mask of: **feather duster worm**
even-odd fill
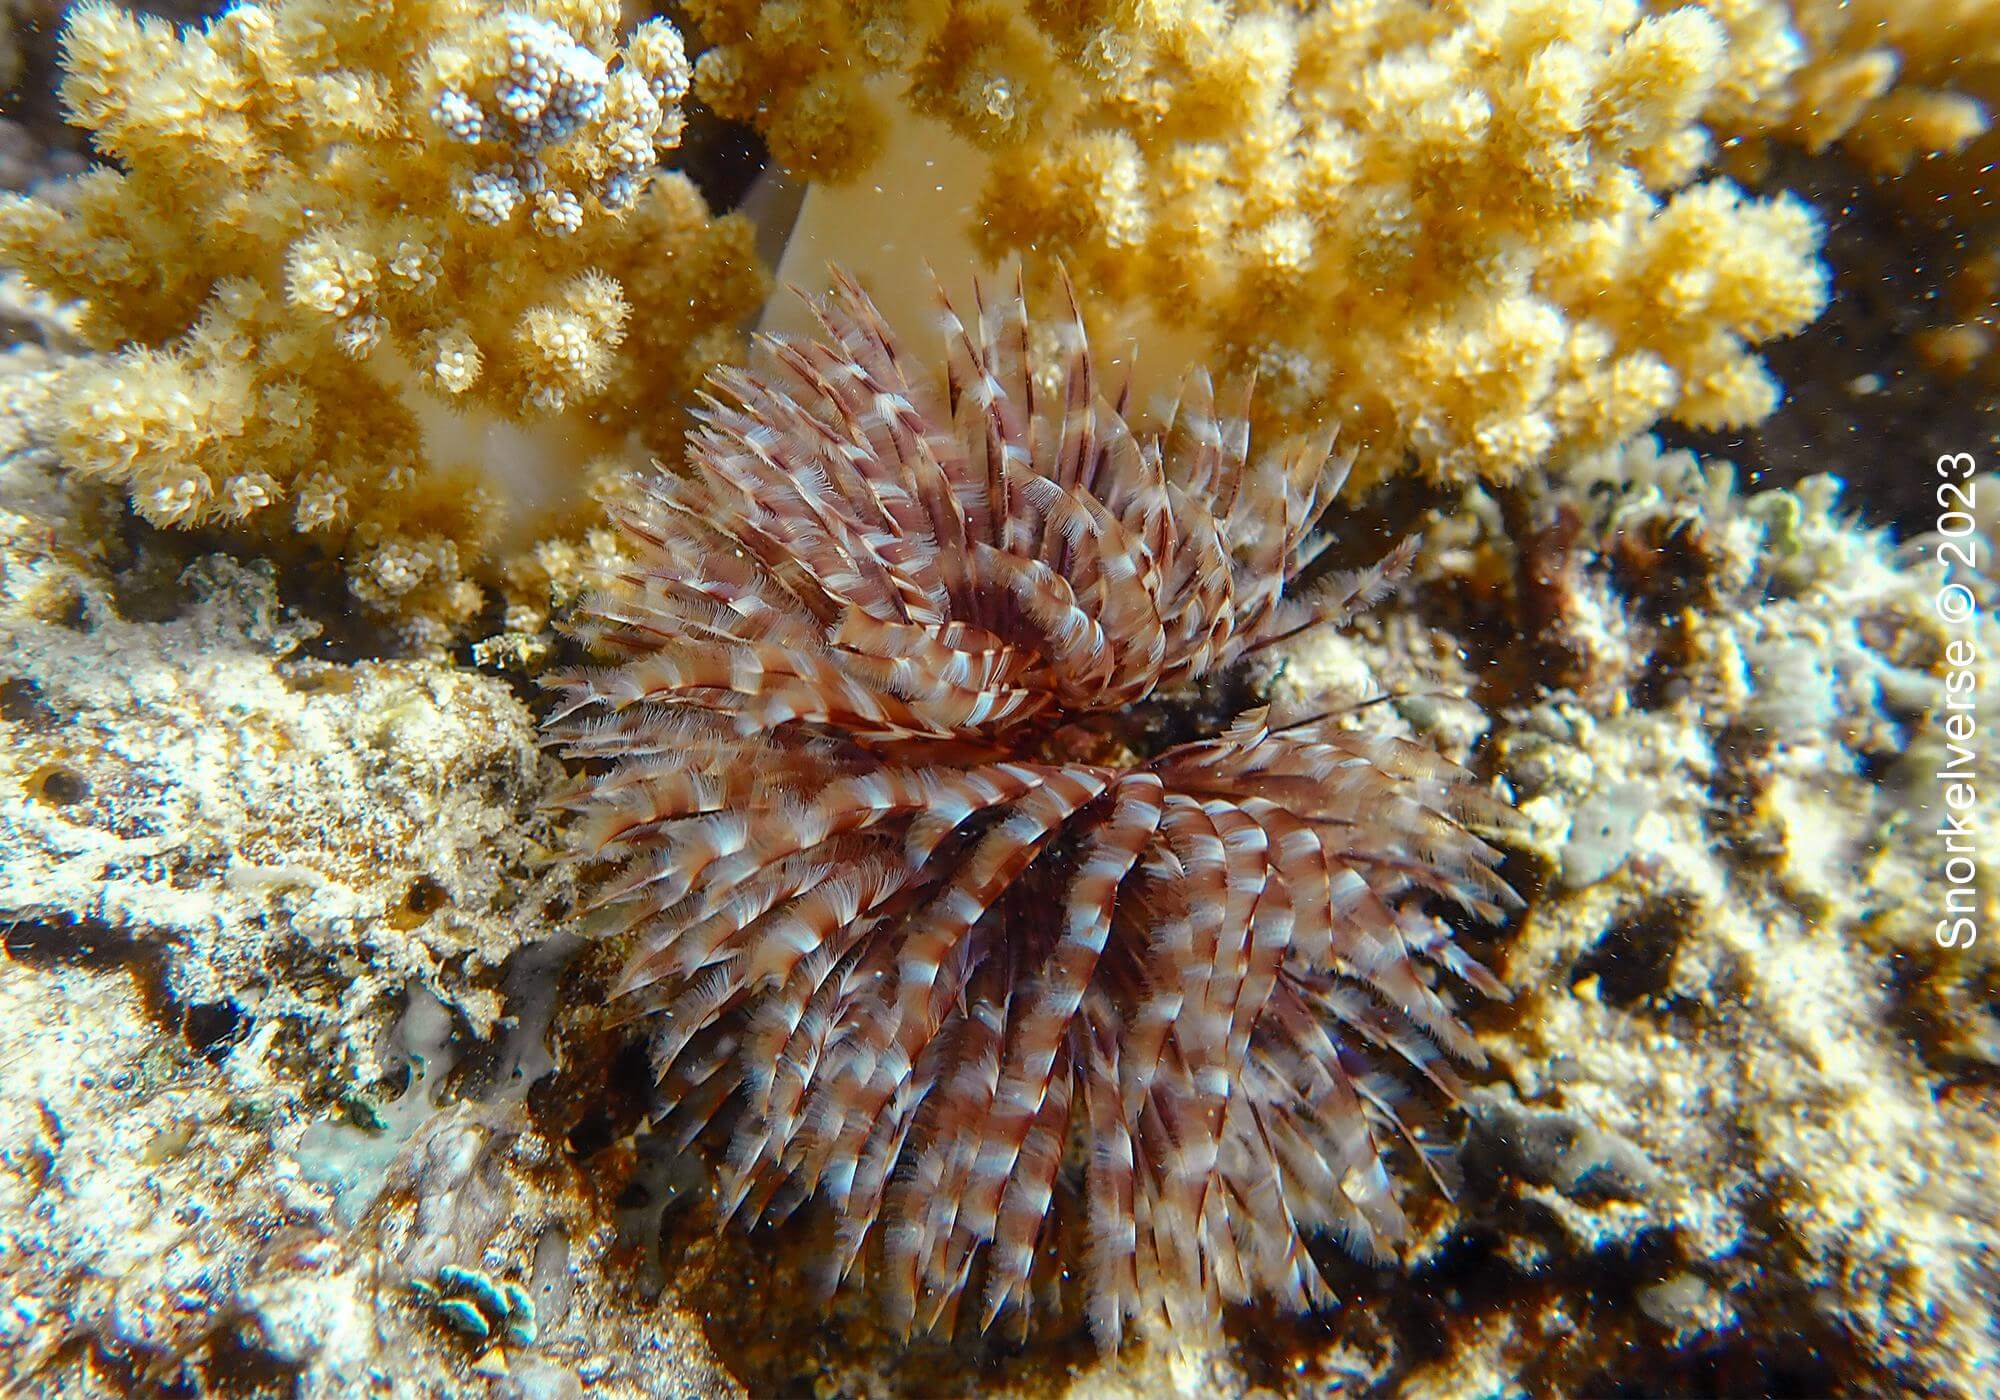
[[[682,475],[662,475],[627,529],[637,560],[590,603],[578,632],[622,664],[558,676],[554,729],[570,756],[598,762],[564,801],[582,813],[582,848],[604,868],[598,908],[636,947],[616,991],[661,1016],[654,1057],[667,1102],[689,1140],[711,1122],[730,1124],[720,1191],[724,1209],[781,1217],[816,1195],[833,1207],[830,1285],[867,1260],[900,1327],[948,1322],[969,1290],[983,1326],[1029,1303],[1036,1260],[1063,1253],[1083,1271],[1090,1328],[1106,1347],[1145,1309],[1186,1321],[1260,1294],[1299,1309],[1332,1301],[1307,1245],[1321,1231],[1374,1258],[1406,1231],[1379,1145],[1400,1134],[1435,1168],[1445,1149],[1404,1124],[1397,1083],[1371,1062],[1400,1060],[1449,1095],[1455,1083],[1444,1054],[1480,1058],[1419,961],[1501,992],[1418,903],[1434,895],[1490,921],[1518,902],[1466,821],[1503,820],[1507,811],[1434,751],[1315,719],[1281,726],[1254,709],[1214,736],[1142,757],[1121,741],[1120,717],[1165,688],[1197,681],[1311,625],[1342,620],[1384,591],[1411,553],[1285,599],[1282,589],[1317,553],[1311,528],[1345,472],[1326,439],[1253,458],[1244,413],[1218,414],[1207,378],[1193,374],[1162,433],[1142,436],[1100,388],[1075,311],[1059,328],[1053,392],[1040,392],[1020,293],[983,307],[973,328],[946,308],[943,384],[916,373],[862,291],[845,280],[816,310],[821,343],[768,342],[765,369],[717,375]]]

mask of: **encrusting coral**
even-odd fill
[[[831,1282],[870,1258],[895,1323],[936,1327],[979,1280],[982,1328],[1009,1310],[1025,1325],[1041,1258],[1067,1245],[1083,1277],[1092,1332],[1107,1347],[1139,1316],[1201,1321],[1227,1302],[1267,1296],[1298,1310],[1331,1300],[1307,1241],[1322,1231],[1377,1259],[1406,1232],[1381,1145],[1403,1140],[1444,1180],[1450,1147],[1406,1116],[1401,1088],[1363,1052],[1405,1065],[1448,1094],[1456,1081],[1438,1047],[1474,1061],[1479,1051],[1420,962],[1498,996],[1499,985],[1456,947],[1431,902],[1491,921],[1519,903],[1474,827],[1506,827],[1512,813],[1434,750],[1352,727],[1347,711],[1281,719],[1253,708],[1216,733],[1150,743],[1132,713],[1319,624],[1342,621],[1378,597],[1409,554],[1281,596],[1325,540],[1312,531],[1345,472],[1324,436],[1253,455],[1247,418],[1215,407],[1207,377],[1195,373],[1158,437],[1133,429],[1118,394],[1100,387],[1078,318],[1053,328],[1059,358],[1038,364],[1024,300],[987,297],[971,330],[947,309],[948,372],[939,386],[916,370],[856,285],[819,304],[821,342],[775,341],[760,372],[722,374],[682,476],[663,477],[626,523],[638,555],[588,607],[581,633],[623,664],[551,677],[566,754],[598,763],[574,792],[583,852],[605,867],[595,905],[636,947],[617,990],[667,1015],[653,1054],[674,1120],[690,1138],[735,1101],[723,1206],[780,1219],[817,1194],[835,1207]],[[1073,1134],[1088,1145],[1079,1182],[1060,1172]]]
[[[1089,293],[1100,332],[1125,308],[1196,333],[1201,351],[1261,377],[1262,401],[1277,420],[1337,419],[1358,453],[1362,480],[1400,468],[1409,453],[1434,477],[1508,480],[1562,448],[1611,446],[1665,416],[1703,429],[1745,424],[1770,413],[1780,394],[1754,347],[1811,322],[1826,299],[1815,217],[1793,197],[1751,198],[1725,180],[1694,183],[1710,152],[1701,118],[1729,62],[1724,27],[1697,7],[1658,12],[1597,0],[1379,0],[1300,7],[1275,0],[1061,9],[990,0],[947,7],[702,0],[690,10],[715,45],[696,61],[696,92],[723,113],[758,123],[783,163],[813,178],[858,177],[892,129],[925,115],[945,122],[966,156],[936,158],[937,179],[979,181],[970,235],[986,255],[1020,254],[1038,279],[1060,258]],[[903,110],[886,87],[906,81]]]
[[[568,867],[548,861],[552,820],[536,806],[563,777],[507,680],[431,659],[331,661],[311,655],[317,624],[282,608],[268,567],[211,555],[176,577],[120,553],[117,493],[66,474],[7,431],[52,373],[37,346],[0,355],[0,1296],[0,1395],[160,1396],[251,1391],[454,1400],[487,1387],[476,1348],[405,1289],[465,1265],[533,1287],[540,1335],[504,1356],[517,1392],[637,1400],[740,1395],[678,1300],[635,1291],[603,1196],[621,1189],[501,1107],[538,1075],[553,985],[543,911],[567,895]],[[178,562],[171,538],[137,531],[136,546]],[[358,1225],[345,1212],[347,1196],[375,1202]]]
[[[48,431],[70,471],[120,484],[155,525],[238,527],[277,541],[294,534],[344,565],[353,596],[427,648],[465,629],[512,548],[508,625],[533,631],[569,553],[524,554],[521,539],[589,523],[591,496],[617,492],[616,465],[578,466],[593,451],[617,453],[630,433],[664,451],[675,443],[684,395],[734,344],[730,330],[762,297],[746,224],[712,217],[690,181],[654,165],[679,139],[689,66],[677,31],[660,19],[618,37],[619,7],[604,0],[525,0],[510,8],[447,0],[357,5],[316,0],[235,5],[204,28],[182,30],[96,2],[75,8],[63,37],[63,103],[112,162],[43,197],[0,204],[0,256],[40,290],[79,301],[82,335],[104,355],[78,370],[58,399]],[[560,430],[567,483],[537,481],[537,430]],[[561,494],[570,516],[534,523],[535,507]]]
[[[1518,502],[1527,530],[1472,491],[1435,515],[1400,625],[1470,644],[1474,659],[1447,642],[1441,675],[1389,669],[1384,685],[1506,690],[1515,698],[1489,710],[1487,753],[1512,786],[1531,831],[1515,848],[1541,851],[1560,873],[1509,936],[1506,975],[1519,994],[1508,1025],[1480,1038],[1518,1098],[1632,1142],[1658,1169],[1641,1205],[1533,1192],[1572,1241],[1672,1237],[1672,1253],[1742,1314],[1687,1350],[1800,1329],[1827,1335],[1805,1352],[1827,1377],[1790,1382],[1803,1391],[1985,1396],[2000,1356],[1989,1305],[2000,1223],[1986,1188],[2000,1128],[1994,1073],[2000,1054],[1993,927],[2000,914],[1990,832],[1974,832],[1978,876],[1953,891],[1945,772],[1983,796],[2000,784],[2000,755],[1950,737],[2000,726],[2000,594],[1986,569],[1951,572],[1978,599],[1975,614],[1953,624],[1939,615],[1937,536],[1901,544],[1842,510],[1836,478],[1812,477],[1787,490],[1741,492],[1736,471],[1644,440],[1554,467]],[[1488,609],[1504,594],[1529,633],[1498,666],[1481,662],[1476,639],[1496,626]],[[1614,848],[1595,852],[1605,797],[1635,787],[1641,795]],[[1559,1374],[1563,1349],[1609,1344],[1599,1327],[1559,1339],[1520,1337]],[[1975,945],[1943,941],[1956,908],[1987,932]],[[1525,654],[1555,685],[1523,686],[1507,673]]]

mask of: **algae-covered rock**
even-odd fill
[[[46,475],[29,449],[0,464],[0,1071],[0,1389],[72,1394],[251,1393],[455,1396],[475,1384],[501,1394],[641,1396],[730,1393],[691,1323],[669,1303],[629,1296],[608,1264],[619,1239],[599,1185],[529,1123],[520,1101],[547,1063],[538,1050],[565,941],[549,941],[568,896],[546,857],[537,806],[554,776],[526,708],[505,682],[427,661],[341,663],[311,654],[315,629],[277,604],[270,571],[217,557],[140,589],[144,560],[114,576],[89,491]],[[472,1273],[529,1302],[485,1339],[455,1328],[419,1288]]]
[[[1959,574],[1982,602],[1963,626],[1939,616],[1933,538],[1902,546],[1840,511],[1834,481],[1741,496],[1727,467],[1639,442],[1615,455],[1571,462],[1503,504],[1472,495],[1429,521],[1430,548],[1408,601],[1444,640],[1407,625],[1382,627],[1360,647],[1376,691],[1483,694],[1494,762],[1536,831],[1520,850],[1541,886],[1497,953],[1515,1003],[1480,1026],[1494,1082],[1473,1095],[1464,1210],[1431,1240],[1435,1275],[1352,1308],[1348,1341],[1373,1333],[1401,1352],[1380,1374],[1429,1393],[1906,1393],[1989,1394],[2000,1358],[1991,1300],[2000,1230],[1987,1164],[2000,1158],[1993,942],[1946,948],[1935,937],[1947,900],[1938,761],[1945,761],[1950,695],[1968,693],[1981,735],[2000,724],[2000,639],[1986,577]],[[1469,1343],[1445,1360],[1425,1356],[1411,1327],[1445,1279],[1474,1295],[1446,1332]],[[2000,910],[1989,857],[1965,904],[1989,932]],[[1958,775],[1983,792],[2000,791],[2000,762],[1980,748]],[[1280,678],[1281,688],[1318,672],[1304,663]],[[1951,681],[1969,657],[1973,689]]]
[[[332,1068],[357,1053],[365,1076],[370,1034],[412,985],[431,989],[483,1034],[501,1012],[493,979],[507,956],[542,932],[535,874],[543,853],[533,807],[551,778],[524,706],[500,681],[421,661],[334,665],[300,653],[315,628],[287,619],[275,601],[269,574],[213,558],[186,573],[174,615],[161,621],[128,621],[109,590],[76,575],[58,616],[36,616],[32,593],[0,626],[0,680],[9,699],[0,754],[0,815],[9,917],[59,929],[90,925],[116,930],[161,964],[167,993],[184,1005],[231,1004],[248,1022],[249,1053],[307,1055]]]

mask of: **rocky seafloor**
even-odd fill
[[[1503,779],[1529,822],[1507,868],[1530,908],[1503,929],[1463,934],[1514,997],[1466,1011],[1491,1059],[1464,1105],[1466,1186],[1455,1203],[1414,1198],[1419,1237],[1398,1269],[1323,1259],[1342,1304],[1312,1319],[1233,1313],[1213,1336],[1148,1337],[1105,1359],[1082,1333],[906,1345],[883,1333],[859,1289],[821,1309],[804,1281],[816,1224],[717,1232],[703,1163],[651,1135],[644,1047],[604,1004],[615,961],[576,936],[558,821],[542,807],[563,776],[539,741],[534,689],[503,668],[399,657],[254,556],[134,527],[116,495],[61,476],[29,425],[61,351],[58,310],[20,307],[0,378],[0,1390],[63,1395],[1552,1395],[1990,1395],[2000,1390],[2000,957],[2000,893],[1986,859],[1976,947],[1938,945],[1940,767],[1952,641],[1971,645],[1982,735],[2000,725],[2000,634],[1987,581],[1969,627],[1942,624],[1916,479],[1939,450],[1993,451],[1992,408],[1907,366],[1864,394],[1847,394],[1854,322],[1839,315],[1786,349],[1795,401],[1761,437],[1688,449],[1649,440],[1566,462],[1512,492],[1385,493],[1358,513],[1357,558],[1414,529],[1426,538],[1415,577],[1370,619],[1277,656],[1249,684],[1314,704],[1398,696],[1369,714]],[[2000,755],[1985,747],[1968,780],[2000,792]]]
[[[1425,559],[1402,607],[1281,659],[1259,683],[1325,698],[1398,692],[1393,721],[1463,755],[1477,743],[1511,784],[1532,827],[1509,871],[1534,897],[1518,924],[1477,944],[1516,996],[1472,1015],[1494,1064],[1468,1102],[1467,1191],[1433,1216],[1406,1273],[1328,1262],[1345,1304],[1309,1322],[1234,1316],[1212,1340],[1151,1343],[1099,1361],[1085,1339],[900,1347],[849,1297],[824,1319],[799,1282],[811,1232],[712,1235],[699,1161],[673,1160],[646,1136],[643,1063],[594,1007],[609,969],[562,932],[570,896],[539,801],[560,777],[513,682],[458,665],[349,657],[280,601],[268,569],[222,556],[156,559],[121,537],[113,505],[55,477],[30,447],[1,467],[0,856],[7,916],[0,1024],[0,1364],[14,1381],[72,1393],[524,1394],[909,1393],[1659,1394],[1984,1393],[1995,1375],[1996,1226],[1988,1173],[2000,1154],[1993,958],[1933,943],[1926,797],[1943,642],[1916,552],[1845,514],[1831,477],[1740,497],[1726,468],[1645,443],[1502,506],[1478,492],[1430,508]],[[27,349],[9,367],[27,384],[43,354]]]

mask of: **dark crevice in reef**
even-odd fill
[[[128,932],[100,921],[25,919],[0,926],[0,948],[7,960],[49,967],[83,967],[98,971],[125,970],[132,975],[148,1020],[183,1037],[191,1055],[218,1064],[250,1033],[253,1018],[231,999],[184,1005],[168,986],[166,953],[158,946],[132,937]]]
[[[278,601],[289,615],[319,624],[318,634],[302,639],[292,657],[343,665],[408,656],[409,648],[383,621],[368,614],[351,596],[339,560],[323,561],[314,560],[282,567],[277,574]],[[463,646],[454,657],[462,662],[470,657]]]
[[[1671,1352],[1661,1358],[1660,1368],[1627,1366],[1597,1371],[1581,1383],[1578,1393],[1614,1400],[1705,1400],[1709,1397],[1756,1396],[1771,1400],[1811,1400],[1846,1393],[1834,1365],[1798,1336],[1748,1334],[1740,1330],[1716,1342]]]
[[[1333,541],[1290,586],[1287,594],[1298,594],[1332,573],[1369,567],[1380,561],[1408,536],[1417,532],[1430,510],[1450,507],[1458,495],[1415,474],[1413,463],[1411,469],[1388,479],[1363,492],[1344,491],[1327,505],[1314,528]]]
[[[688,124],[677,154],[669,159],[695,183],[711,210],[719,214],[737,209],[771,163],[762,137],[749,126],[718,117],[694,99],[687,103]]]
[[[1594,1243],[1576,1238],[1580,1223],[1520,1194],[1513,1147],[1475,1131],[1463,1154],[1464,1179],[1449,1234],[1409,1269],[1364,1264],[1322,1241],[1313,1254],[1341,1303],[1321,1314],[1294,1317],[1259,1308],[1233,1310],[1229,1327],[1248,1385],[1286,1393],[1389,1398],[1412,1368],[1498,1344],[1524,1395],[1659,1398],[1663,1400],[1718,1396],[1805,1397],[1910,1393],[1904,1378],[1883,1373],[1806,1287],[1790,1281],[1813,1276],[1770,1202],[1744,1202],[1747,1238],[1734,1256],[1717,1260],[1692,1258],[1672,1230],[1659,1228]],[[1712,1301],[1704,1317],[1679,1318],[1658,1295],[1686,1289]],[[1552,1124],[1565,1115],[1525,1110],[1513,1116]],[[1628,1199],[1648,1188],[1636,1180],[1614,1194]],[[1420,1237],[1430,1216],[1421,1208],[1413,1224]]]
[[[151,1400],[291,1400],[304,1394],[298,1365],[256,1344],[252,1325],[239,1319],[224,1319],[195,1353],[183,1355],[137,1350],[112,1350],[96,1342],[77,1339],[62,1349],[47,1368],[49,1374],[83,1374],[93,1385],[92,1394],[144,1397]]]
[[[233,1048],[248,1035],[251,1021],[233,1000],[226,999],[189,1006],[182,1022],[182,1032],[191,1049],[209,1063],[218,1063],[226,1059]]]
[[[562,1139],[573,1156],[583,1161],[592,1158],[632,1133],[656,1098],[646,1037],[634,1040],[611,1059],[601,1083],[582,1114],[569,1127]]]
[[[477,671],[484,677],[502,685],[529,714],[538,730],[552,710],[557,697],[539,683],[538,677],[575,662],[551,662],[546,658],[537,661],[532,672],[509,661],[497,661],[462,646],[452,659],[458,664]],[[501,629],[496,625],[486,635],[496,635]],[[560,655],[563,650],[559,645],[552,654]],[[565,768],[574,771],[574,765],[566,761]]]
[[[290,659],[345,664],[398,657],[409,650],[392,629],[367,614],[350,595],[340,557],[322,558],[303,548],[270,548],[217,529],[159,530],[122,505],[106,519],[111,532],[103,542],[112,604],[119,618],[133,623],[162,624],[182,619],[213,591],[204,585],[203,561],[217,555],[271,577],[281,614],[316,625],[316,634],[295,633],[297,644]],[[96,623],[79,597],[75,619],[66,621],[78,631],[88,632]],[[498,602],[480,635],[501,630]],[[459,660],[470,660],[470,648],[461,646]]]
[[[1982,1092],[2000,1088],[2000,1064],[1995,1063],[1990,1047],[2000,1042],[2000,970],[1977,964],[1959,949],[1926,946],[1894,953],[1887,959],[1890,1026],[1943,1082],[1938,1091],[1941,1096],[1963,1091]]]
[[[108,574],[112,604],[119,618],[135,623],[165,624],[183,617],[201,596],[184,581],[185,572],[200,559],[219,550],[221,542],[201,532],[157,531],[127,509],[117,519],[118,556]]]
[[[1148,760],[1176,746],[1211,739],[1225,730],[1239,714],[1265,703],[1264,687],[1250,666],[1239,665],[1175,692],[1159,691],[1108,718],[1110,733],[1140,761]]]
[[[1682,902],[1658,899],[1620,919],[1577,958],[1570,970],[1571,987],[1596,978],[1598,999],[1624,1009],[1662,996],[1670,986],[1675,956],[1693,930],[1697,911]]]
[[[274,556],[270,552],[217,531],[152,531],[128,512],[123,527],[136,532],[127,566],[112,574],[113,599],[120,617],[128,621],[159,624],[180,619],[210,594],[199,575],[204,560],[219,555],[253,571],[269,570],[281,616],[316,626],[294,633],[296,643],[287,660],[347,665],[408,655],[408,648],[386,625],[368,615],[352,598],[337,560]],[[460,661],[469,658],[469,650],[461,647]],[[497,615],[489,631],[498,631]]]
[[[1051,1377],[1074,1375],[1100,1356],[1077,1312],[1036,1305],[1034,1334],[1023,1342],[1003,1314],[988,1333],[981,1334],[978,1272],[959,1307],[955,1329],[946,1321],[937,1333],[899,1342],[891,1335],[873,1284],[851,1280],[824,1306],[815,1268],[832,1248],[831,1218],[821,1204],[807,1205],[782,1225],[717,1230],[711,1202],[705,1201],[667,1212],[661,1264],[683,1293],[683,1302],[706,1319],[704,1335],[724,1366],[756,1397],[809,1397],[828,1394],[828,1382],[861,1355],[893,1360],[891,1395],[917,1397],[982,1394],[995,1390],[1047,1392]]]
[[[1794,1281],[1814,1274],[1813,1266],[1800,1255],[1779,1209],[1768,1199],[1744,1201],[1745,1240],[1733,1256],[1712,1267],[1736,1269],[1729,1297],[1738,1315],[1734,1324],[1685,1347],[1654,1377],[1628,1366],[1602,1372],[1606,1382],[1620,1382],[1605,1393],[1621,1396],[1656,1393],[1670,1400],[1686,1397],[1752,1395],[1774,1399],[1916,1393],[1916,1388],[1883,1371],[1839,1324],[1814,1291]]]
[[[0,718],[11,724],[38,734],[50,733],[69,722],[69,718],[59,713],[43,699],[40,687],[35,681],[24,677],[11,677],[0,682]]]
[[[1233,1329],[1249,1383],[1284,1392],[1389,1398],[1411,1366],[1441,1361],[1497,1330],[1523,1393],[1537,1396],[1656,1397],[1660,1400],[1723,1396],[1797,1397],[1879,1393],[1860,1355],[1804,1296],[1760,1297],[1753,1286],[1728,1292],[1740,1320],[1712,1331],[1680,1332],[1647,1314],[1644,1291],[1691,1268],[1676,1240],[1667,1231],[1651,1231],[1580,1254],[1545,1208],[1530,1202],[1492,1202],[1493,1214],[1461,1225],[1428,1260],[1408,1274],[1335,1258],[1322,1260],[1333,1288],[1347,1301],[1324,1315],[1299,1318],[1247,1313]]]
[[[254,1324],[246,1319],[219,1329],[212,1337],[201,1355],[192,1359],[189,1368],[193,1373],[181,1388],[168,1393],[192,1397],[220,1397],[224,1400],[284,1400],[303,1395],[302,1379],[296,1364],[258,1344]]]
[[[132,938],[127,931],[93,920],[51,920],[30,918],[7,924],[0,933],[0,946],[9,960],[50,967],[75,966],[104,970],[127,970],[132,974],[149,1018],[159,1025],[179,1026],[182,1012],[166,983],[164,956],[159,948]]]
[[[1933,371],[1919,355],[1915,334],[1950,320],[1942,301],[1947,282],[1968,256],[1963,227],[1911,207],[1911,196],[1893,181],[1875,179],[1834,151],[1818,155],[1774,148],[1764,190],[1790,189],[1811,202],[1826,227],[1825,257],[1834,274],[1831,304],[1818,321],[1795,337],[1761,347],[1764,360],[1785,389],[1785,400],[1773,415],[1754,428],[1700,433],[1663,422],[1657,430],[1664,442],[1732,460],[1742,469],[1745,488],[1788,486],[1813,473],[1832,472],[1849,483],[1848,505],[1873,524],[1890,524],[1904,536],[1930,528],[1936,513],[1931,465],[1939,454],[1969,450],[1986,457],[2000,445],[2000,409],[1977,375],[1958,380]]]

